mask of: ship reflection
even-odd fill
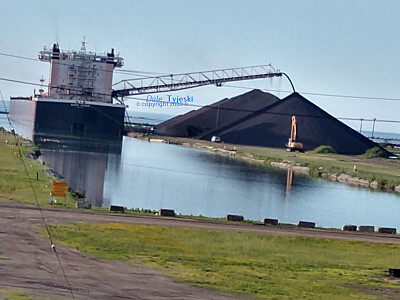
[[[286,186],[286,200],[290,198],[292,185],[293,181],[293,171],[290,167],[289,169],[287,169]]]
[[[104,203],[103,194],[106,171],[117,171],[120,165],[122,145],[122,141],[110,143],[106,141],[96,141],[96,142],[85,140],[76,141],[42,140],[40,144],[40,148],[42,153],[41,160],[51,167],[51,169],[63,177],[68,184],[74,191],[84,195],[86,201],[97,207],[108,206],[110,203]]]

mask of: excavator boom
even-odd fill
[[[290,137],[292,141],[296,141],[297,131],[297,121],[296,116],[292,116],[291,131],[291,135]]]
[[[292,116],[291,121],[291,131],[289,140],[287,144],[287,150],[289,151],[293,151],[297,150],[303,152],[304,152],[302,143],[296,141],[297,137],[297,120],[296,116]]]

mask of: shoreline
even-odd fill
[[[400,164],[395,161],[387,159],[385,163],[392,164],[395,169],[399,169],[396,177],[393,181],[393,176],[382,177],[381,173],[376,172],[373,167],[374,163],[378,169],[380,165],[380,161],[376,159],[368,159],[361,156],[354,156],[331,154],[315,154],[309,151],[307,153],[308,156],[312,156],[317,159],[321,157],[321,161],[317,161],[317,165],[312,165],[302,162],[297,159],[303,155],[303,153],[291,152],[284,156],[292,158],[290,159],[284,159],[281,154],[274,156],[277,152],[287,152],[283,149],[276,149],[263,147],[218,143],[214,143],[207,141],[188,138],[182,138],[162,136],[151,136],[140,133],[130,132],[125,136],[153,142],[172,144],[199,149],[211,152],[244,162],[261,166],[268,168],[291,170],[296,173],[304,174],[313,178],[321,178],[327,180],[349,185],[368,188],[375,190],[380,190],[386,192],[392,192],[400,194]],[[335,172],[329,172],[323,161],[324,157],[330,160],[330,165],[332,161],[337,162],[343,161],[343,157],[348,158],[349,169],[353,169],[360,162],[367,160],[371,163],[369,167],[373,166],[368,172],[368,177],[379,177],[379,179],[370,180],[361,176],[356,172],[341,169],[340,167],[331,167]],[[260,155],[252,152],[262,149],[267,155]]]
[[[206,141],[189,140],[191,141],[172,139],[168,141],[165,137],[159,138],[154,139],[150,138],[150,142],[165,143],[175,144],[187,147],[191,147],[203,150],[211,151],[219,155],[223,155],[239,161],[256,165],[267,168],[279,168],[289,170],[303,175],[314,176],[311,172],[311,168],[281,161],[277,161],[277,156],[270,156],[267,158],[261,159],[262,156],[252,155],[251,151],[243,152],[242,146],[234,146],[222,144],[217,144]],[[31,175],[34,179],[35,173],[39,171],[40,176],[40,180],[35,180],[35,185],[38,185],[37,189],[40,190],[40,202],[43,207],[50,207],[48,200],[47,201],[50,188],[50,182],[56,174],[51,171],[51,167],[43,165],[30,154],[36,148],[29,142],[24,140],[20,140],[23,150],[23,157],[29,157],[36,163],[31,165],[32,171]],[[331,178],[318,176],[318,178],[334,179],[340,183],[352,184],[356,180],[348,175],[338,175],[337,177],[331,176]],[[11,148],[4,152],[9,152],[9,156],[8,163],[16,162],[21,159],[15,156],[16,146],[11,143],[4,149]],[[137,210],[133,208],[128,210],[126,214],[145,215],[154,215],[154,211],[143,209]],[[75,209],[75,202],[80,201],[72,194],[71,190],[67,199],[67,206]],[[11,201],[24,202],[30,202],[34,204],[32,201],[27,201],[26,198],[16,198],[15,195],[8,195],[4,194],[3,197]],[[214,218],[210,218],[199,216],[185,216],[183,215],[178,217],[193,219],[204,219],[208,220]],[[295,157],[304,155],[303,154],[291,153],[281,150],[273,150],[278,152]],[[107,208],[93,208],[92,211],[102,211],[106,212]],[[254,223],[260,223],[260,221],[246,219],[245,222]],[[293,224],[281,224],[284,226],[297,226]],[[11,137],[8,132],[3,138]],[[138,138],[148,140],[148,137],[138,137]],[[219,220],[223,222],[227,220],[223,217]],[[364,186],[370,188],[370,185],[365,184]],[[57,204],[56,208],[61,208]],[[33,168],[34,164],[38,166]],[[396,164],[399,168],[400,164]],[[247,153],[249,156],[244,155]],[[340,227],[334,228],[339,229]]]

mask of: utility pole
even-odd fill
[[[374,131],[376,119],[375,117],[373,120],[373,125],[372,134],[372,138],[374,138]]]
[[[218,128],[219,122],[219,103],[217,109],[216,125],[216,130]]]

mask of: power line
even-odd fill
[[[15,58],[27,60],[34,61],[38,61],[38,60],[33,58],[27,57],[16,55],[9,54],[5,53],[0,53],[1,56],[3,56]]]
[[[40,83],[36,83],[25,81],[18,80],[6,78],[0,78],[0,81],[5,81],[20,84],[36,86],[42,87],[43,85]],[[82,89],[70,87],[66,87],[63,89],[73,91],[82,92]],[[94,93],[94,92],[90,94],[94,96],[96,95],[99,96],[107,96],[111,98],[111,95],[104,93]],[[61,88],[58,86],[47,85],[49,89],[54,88]],[[79,96],[83,96],[81,95],[76,95]]]
[[[46,230],[48,236],[51,244],[51,247],[55,254],[58,262],[71,295],[74,300],[75,298],[72,289],[65,272],[58,254],[57,250],[55,246],[50,232],[49,227],[46,221],[40,204],[30,176],[26,165],[25,160],[20,147],[20,143],[18,138],[13,127],[13,126],[11,121],[7,113],[7,117],[11,130],[11,132],[14,138],[16,145],[18,149],[18,155],[21,159],[30,187],[32,191],[39,211]],[[2,100],[5,111],[8,111],[1,91],[0,89],[0,96]]]
[[[103,72],[110,72],[123,74],[128,75],[136,74],[142,76],[146,77],[148,75],[161,75],[161,74],[165,75],[167,74],[156,72],[147,71],[131,70],[125,70],[127,69],[121,70],[114,70],[96,69],[96,71]],[[23,56],[16,55],[5,53],[1,53],[0,51],[0,56],[2,56],[14,58],[27,60],[31,61],[40,62],[40,60],[34,58]],[[81,66],[79,66],[79,68],[84,69],[88,69],[93,70],[92,68]],[[58,63],[61,65],[68,65],[68,64],[60,62]]]
[[[310,95],[327,97],[346,98],[356,99],[367,100],[371,100],[390,101],[400,101],[400,98],[377,97],[367,96],[355,96],[351,95],[335,94],[320,93],[308,92],[298,92],[298,93],[306,95]],[[267,89],[259,89],[263,91],[273,92],[277,92],[292,93],[292,91],[285,90]],[[232,88],[236,88],[253,90],[255,88],[242,86],[224,85]]]
[[[391,101],[400,101],[400,98],[381,97],[363,96],[359,96],[339,94],[318,93],[314,92],[298,92],[305,95],[310,95],[328,97],[346,98],[353,99],[368,100]],[[145,74],[150,74],[162,76],[168,76],[169,74],[162,73],[158,72],[145,71],[131,70],[105,70],[95,69],[98,71],[118,73],[127,75],[138,74],[136,75]],[[28,57],[4,53],[0,53],[0,56],[3,56],[40,62],[39,60]],[[247,89],[253,90],[255,88],[243,86],[238,86],[228,85],[224,84],[223,86],[234,88]],[[292,91],[281,90],[271,89],[261,89],[259,90],[268,91],[279,92],[292,93]],[[84,69],[88,69],[93,70],[90,68],[81,66],[80,68]],[[142,76],[145,78],[153,78],[153,76]],[[137,81],[144,78],[136,78]],[[64,63],[60,63],[61,65]]]
[[[274,115],[291,116],[293,113],[282,113],[266,111],[261,111],[268,108],[270,106],[267,106],[259,110],[253,110],[233,108],[217,106],[215,104],[206,105],[202,105],[187,103],[186,102],[183,106],[189,107],[217,109],[221,110],[232,111],[243,112],[254,113],[270,115]],[[361,118],[337,117],[337,119],[345,120],[360,121],[360,120],[365,121],[385,122],[388,123],[400,123],[400,120],[385,120]],[[140,98],[133,96],[128,96],[124,98],[132,99],[136,101],[142,101],[156,103],[169,104],[173,104],[177,102],[162,101],[154,100],[149,100],[146,98]],[[301,114],[297,114],[297,116],[304,117],[314,118],[329,119],[329,117],[325,116],[321,116]]]
[[[200,105],[196,104],[186,103],[185,107],[203,108],[220,109],[218,110],[235,111],[253,113],[265,114],[274,115],[293,115],[289,113],[265,112],[258,110],[251,110],[231,108],[226,108],[214,106],[214,104],[206,105]],[[384,123],[400,123],[400,120],[385,120],[361,118],[337,117],[337,119],[343,120],[354,121],[372,121]],[[140,98],[133,96],[127,96],[123,99],[132,99],[138,101],[144,101],[149,102],[166,104],[166,105],[174,103],[167,101],[149,100],[144,98]],[[21,84],[37,86],[42,86],[41,84],[18,80],[5,78],[0,78],[0,81],[4,81],[16,83]],[[320,118],[327,118],[329,117],[321,116],[305,115],[297,114],[301,117]],[[105,96],[109,96],[108,94],[102,93],[93,93],[94,95]],[[74,91],[81,91],[81,89],[75,88],[69,88],[69,90]],[[57,86],[49,86],[49,88],[57,88]],[[225,85],[228,87],[233,87],[231,86]],[[263,89],[267,91],[269,90]],[[391,100],[395,100],[394,98]]]

